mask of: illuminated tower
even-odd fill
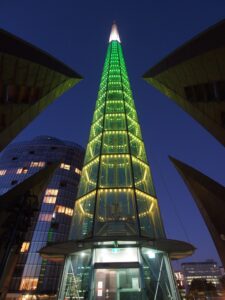
[[[178,257],[191,253],[193,249],[191,245],[177,241],[167,240],[162,223],[143,141],[123,56],[121,44],[116,25],[114,23],[111,33],[99,91],[84,162],[70,235],[70,242],[52,245],[42,250],[44,256],[54,259],[59,259],[63,256],[67,256],[59,295],[59,299],[177,299],[178,297],[170,265],[169,256]]]

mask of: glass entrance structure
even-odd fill
[[[123,243],[121,240],[115,249],[113,244],[109,242],[96,244],[94,249],[90,249],[83,251],[79,251],[69,256],[66,261],[59,299],[98,299],[120,300],[174,299],[179,299],[174,281],[168,256],[165,252],[154,250],[148,247],[139,247],[137,242],[131,242]]]
[[[174,243],[180,247],[178,242],[167,240],[165,234],[161,218],[143,141],[125,64],[120,40],[116,25],[113,24],[92,123],[78,192],[70,234],[70,241],[66,244],[52,245],[42,251],[49,256],[57,252],[66,255],[65,266],[59,295],[59,299],[107,299],[111,300],[154,299],[166,300],[179,298],[175,284],[169,258]],[[193,252],[193,247],[186,244],[182,252]]]

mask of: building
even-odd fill
[[[219,268],[216,262],[212,260],[208,260],[206,261],[200,262],[196,262],[182,263],[183,274],[185,279],[186,285],[188,288],[191,284],[192,280],[197,279],[205,280],[209,283],[210,281],[214,286],[219,286],[220,282],[219,280],[221,276],[221,273]]]
[[[176,281],[179,293],[180,293],[180,296],[182,300],[184,299],[185,300],[186,298],[186,292],[185,283],[184,276],[182,272],[183,271],[175,271],[174,274]]]
[[[147,159],[144,145],[127,73],[120,40],[116,25],[113,24],[101,80],[87,147],[78,194],[75,206],[69,241],[65,243],[56,243],[46,247],[41,250],[43,257],[54,260],[67,256],[62,278],[61,287],[58,299],[179,299],[170,263],[169,257],[177,258],[192,254],[194,249],[192,245],[182,242],[166,239],[155,192]]]
[[[41,197],[44,189],[46,188],[54,172],[59,164],[57,163],[52,163],[43,168],[12,188],[7,192],[0,196],[0,299],[5,299],[13,272],[17,261],[22,244],[25,239],[25,235],[34,215],[40,208],[42,201]]]
[[[62,264],[59,262],[48,262],[40,257],[38,250],[48,242],[67,240],[71,221],[73,213],[74,201],[76,197],[78,184],[80,177],[84,154],[84,149],[80,146],[74,143],[60,140],[49,136],[39,136],[30,141],[10,145],[3,154],[0,159],[0,194],[6,195],[13,188],[15,188],[36,174],[47,166],[54,162],[58,164],[41,197],[42,201],[40,210],[35,213],[31,219],[31,223],[26,232],[10,282],[6,299],[50,299],[54,298],[58,288],[59,277],[62,269]]]
[[[225,41],[224,37],[225,33],[225,20],[221,21],[198,35],[174,51],[161,61],[146,72],[143,77],[149,83],[158,89],[164,94],[173,100],[184,110],[196,120],[207,130],[221,143],[225,146],[225,106],[224,108],[225,99]]]
[[[219,255],[222,262],[225,267],[225,221],[224,217],[225,213],[225,187],[216,182],[207,176],[201,173],[197,170],[174,158],[170,157],[170,159],[183,179],[190,191],[201,214],[206,224],[214,242]]]
[[[0,151],[25,127],[44,109],[63,93],[75,85],[81,80],[81,76],[58,60],[34,46],[15,36],[1,29],[0,30]]]

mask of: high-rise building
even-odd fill
[[[179,298],[170,264],[169,256],[178,257],[193,253],[193,246],[186,243],[166,239],[153,184],[143,141],[124,60],[120,39],[116,26],[114,23],[111,33],[99,91],[84,162],[78,194],[75,206],[69,241],[65,243],[61,243],[50,245],[42,249],[43,256],[54,260],[67,255],[61,285],[59,299],[179,299]]]
[[[206,224],[214,242],[219,255],[222,262],[225,267],[225,217],[224,219],[225,211],[225,187],[220,184],[197,170],[182,162],[171,157],[170,158],[177,170],[179,172],[190,191],[201,214]]]
[[[62,263],[58,262],[48,262],[40,257],[38,251],[48,242],[67,240],[74,206],[84,155],[84,149],[77,144],[70,142],[47,136],[41,136],[33,139],[33,140],[10,145],[3,154],[0,159],[0,194],[3,194],[27,179],[52,162],[58,162],[58,166],[54,172],[42,196],[42,201],[40,209],[33,217],[22,244],[16,265],[10,283],[6,299],[50,299],[54,298],[57,292],[60,274],[62,269]]]
[[[164,94],[174,100],[178,105],[195,119],[221,143],[225,146],[225,111],[224,107],[225,97],[225,41],[224,37],[225,33],[225,20],[222,21],[209,28],[175,50],[161,61],[147,71],[144,75],[144,79],[149,83],[158,89]]]
[[[206,260],[208,261],[198,262],[194,262],[182,263],[182,266],[184,278],[185,281],[187,286],[191,285],[192,280],[197,279],[205,280],[209,283],[211,283],[217,286],[220,284],[220,280],[221,274],[220,269],[215,261],[211,260]]]
[[[25,239],[25,235],[32,220],[33,215],[40,209],[42,199],[41,197],[44,190],[47,186],[54,172],[59,164],[56,162],[47,165],[25,179],[0,196],[0,299],[5,299],[13,272],[17,261],[22,244]]]
[[[0,30],[0,118],[0,151],[23,129],[44,109],[62,94],[80,81],[82,77],[70,68],[50,55],[25,41],[1,29]]]

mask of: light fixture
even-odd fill
[[[151,250],[148,250],[147,254],[150,259],[154,259],[155,257],[155,251]]]

